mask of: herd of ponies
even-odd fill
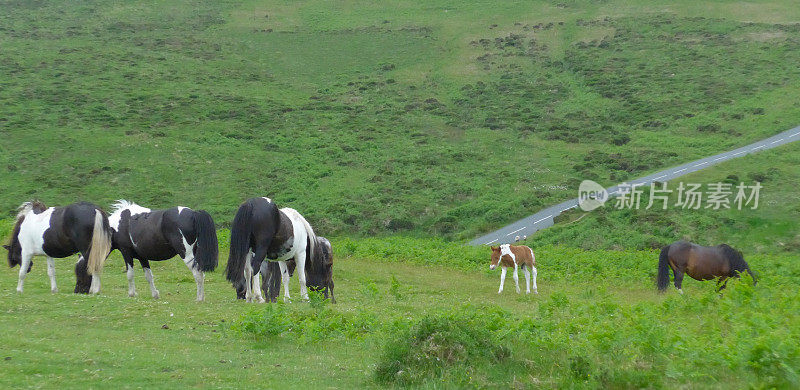
[[[138,260],[143,269],[153,298],[161,296],[155,285],[149,261],[160,261],[179,256],[193,275],[197,286],[197,301],[205,300],[204,273],[215,270],[218,263],[218,242],[214,221],[206,211],[179,206],[167,209],[154,210],[120,199],[112,205],[110,215],[92,203],[80,202],[61,207],[49,207],[38,201],[22,203],[18,212],[9,244],[3,246],[8,252],[9,267],[20,266],[17,292],[22,293],[26,276],[31,271],[33,256],[46,256],[52,292],[57,292],[54,259],[68,257],[78,253],[79,257],[75,267],[76,281],[74,292],[95,294],[100,291],[103,266],[110,252],[116,249],[122,256],[126,266],[129,296],[136,296],[134,280],[134,259]],[[278,208],[270,198],[260,197],[246,200],[239,208],[231,224],[230,239],[230,254],[225,273],[235,290],[237,298],[261,302],[276,300],[282,283],[284,289],[284,300],[289,301],[289,278],[295,270],[299,278],[301,299],[308,300],[308,288],[319,291],[334,302],[334,284],[332,278],[332,249],[329,240],[316,235],[312,227],[300,213],[291,208]]]
[[[119,250],[126,267],[129,297],[137,296],[134,280],[134,259],[140,263],[154,300],[160,297],[149,262],[167,260],[178,255],[194,276],[197,288],[197,301],[205,300],[204,273],[215,270],[218,263],[218,243],[214,221],[207,211],[180,206],[167,209],[153,210],[125,200],[119,200],[111,206],[110,215],[92,203],[80,202],[61,207],[48,207],[37,200],[20,205],[9,244],[3,246],[8,252],[9,267],[20,266],[17,292],[23,292],[25,278],[31,269],[33,256],[45,256],[52,291],[57,292],[54,259],[80,254],[75,269],[76,278],[75,293],[99,293],[104,262],[112,250]],[[308,300],[308,288],[318,290],[335,304],[332,249],[329,240],[316,235],[311,225],[298,211],[287,207],[279,209],[272,200],[266,197],[250,198],[241,204],[231,224],[229,257],[225,272],[226,279],[232,283],[237,298],[253,302],[275,301],[283,285],[284,301],[290,301],[289,280],[294,272],[298,275],[301,299]],[[670,280],[669,269],[673,271],[675,288],[682,293],[682,276],[687,275],[697,280],[717,280],[718,289],[724,288],[728,278],[747,272],[756,280],[741,252],[725,244],[709,247],[679,240],[663,248],[658,261],[657,287],[660,292],[666,290]],[[501,266],[501,279],[498,293],[502,293],[507,269],[512,268],[516,291],[520,293],[518,270],[522,269],[525,275],[527,293],[538,293],[536,261],[533,250],[527,246],[506,244],[491,248],[490,269]]]

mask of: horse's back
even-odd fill
[[[536,266],[535,260],[535,256],[531,248],[527,246],[523,245],[510,245],[510,250],[515,254],[517,264],[524,265],[532,266]]]

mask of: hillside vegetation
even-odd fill
[[[745,252],[745,256],[757,252],[785,252],[798,253],[800,249],[800,201],[800,142],[737,159],[670,181],[666,187],[674,191],[670,196],[667,210],[662,210],[662,201],[655,200],[653,208],[645,209],[649,202],[650,187],[645,188],[640,209],[616,208],[617,200],[611,199],[604,207],[588,213],[573,210],[559,217],[555,226],[536,233],[527,242],[530,246],[558,245],[588,249],[658,248],[681,239],[708,245],[727,243]],[[702,184],[704,193],[703,203],[698,210],[686,209],[677,206],[677,188],[681,182]],[[729,198],[731,209],[706,208],[708,184],[724,183],[732,185],[733,193]],[[733,202],[738,184],[753,185],[761,182],[757,209],[752,209],[752,204],[739,209]]]
[[[800,269],[793,255],[755,255],[747,259],[760,281],[754,289],[747,280],[730,282],[724,294],[715,293],[713,282],[684,281],[682,296],[673,289],[662,295],[655,293],[656,251],[587,251],[554,247],[537,248],[539,295],[515,294],[510,274],[503,295],[496,294],[500,275],[488,271],[488,250],[433,240],[391,238],[358,240],[334,239],[337,305],[329,305],[313,296],[310,304],[300,303],[260,305],[235,301],[234,291],[221,272],[206,274],[206,303],[195,303],[195,281],[180,260],[151,263],[162,299],[153,301],[138,265],[136,275],[139,297],[127,298],[127,283],[121,258],[114,253],[106,268],[101,296],[72,295],[74,260],[56,260],[60,293],[51,294],[43,260],[36,260],[22,295],[15,292],[16,272],[0,272],[0,341],[1,387],[145,387],[149,388],[210,387],[371,388],[389,385],[411,385],[429,388],[473,387],[558,388],[797,388],[800,363],[800,317]],[[291,279],[292,295],[298,297],[297,279]]]
[[[226,226],[240,201],[261,194],[303,211],[325,235],[433,234],[452,239],[466,239],[573,196],[580,180],[590,178],[606,184],[738,146],[796,125],[800,116],[800,26],[800,12],[788,0],[753,3],[576,0],[503,3],[492,1],[399,2],[392,6],[362,1],[349,2],[17,1],[0,1],[0,137],[0,211],[9,218],[20,203],[35,197],[54,205],[84,199],[104,205],[122,197],[153,207],[183,205],[210,210],[220,226]]]

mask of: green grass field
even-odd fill
[[[335,278],[337,305],[299,303],[263,305],[235,301],[234,291],[219,272],[206,275],[207,302],[196,304],[193,279],[179,259],[152,264],[162,300],[152,300],[141,272],[137,270],[138,298],[129,298],[121,259],[115,254],[108,262],[101,296],[78,296],[69,292],[74,285],[73,260],[56,261],[60,292],[51,295],[43,261],[37,260],[22,295],[15,293],[16,271],[0,273],[0,340],[1,386],[10,388],[147,387],[299,388],[318,387],[344,388],[410,385],[432,388],[468,387],[619,388],[740,388],[797,387],[800,358],[798,289],[800,270],[793,256],[760,255],[747,259],[760,278],[757,288],[733,281],[722,296],[714,292],[714,284],[685,280],[683,296],[673,290],[659,296],[654,287],[657,253],[649,251],[586,251],[554,247],[538,249],[539,295],[516,295],[510,274],[503,294],[498,297],[499,272],[489,272],[487,251],[434,241],[396,239],[386,242],[336,239]],[[502,354],[486,356],[487,350],[500,350]],[[297,281],[292,279],[292,292],[297,297]]]
[[[433,0],[421,2],[323,1],[0,1],[0,240],[7,240],[18,204],[37,198],[52,206],[86,199],[104,207],[120,197],[154,208],[182,205],[209,210],[220,228],[221,269],[227,258],[228,224],[243,199],[264,195],[304,213],[318,234],[333,238],[337,305],[313,298],[310,303],[262,305],[239,302],[220,271],[206,275],[206,302],[196,304],[193,277],[178,260],[152,264],[162,299],[153,302],[141,271],[137,271],[138,298],[129,298],[122,262],[117,252],[109,259],[100,296],[74,296],[73,259],[56,260],[60,293],[50,294],[44,259],[37,258],[23,295],[15,292],[18,268],[0,272],[0,387],[5,388],[311,388],[419,387],[424,388],[800,388],[799,206],[800,146],[793,144],[734,160],[674,181],[763,183],[759,210],[614,210],[608,206],[590,213],[571,212],[529,239],[539,262],[539,295],[515,295],[511,274],[498,297],[499,272],[488,271],[488,249],[462,246],[464,241],[575,196],[584,178],[609,185],[750,143],[800,124],[800,7],[788,0],[738,1],[571,0],[514,2]],[[721,295],[711,282],[684,281],[684,294],[655,292],[657,248],[680,238],[712,245],[723,241],[742,249],[760,284],[733,281]]]

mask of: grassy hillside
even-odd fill
[[[470,237],[571,197],[580,180],[589,177],[605,184],[731,148],[796,125],[799,117],[800,11],[789,1],[766,1],[757,3],[612,1],[467,2],[400,2],[390,7],[372,2],[230,2],[133,1],[129,2],[0,1],[0,137],[0,211],[7,217],[21,201],[38,198],[55,205],[83,199],[105,204],[123,197],[157,208],[180,204],[209,210],[224,227],[241,199],[264,194],[304,212],[324,234],[435,234],[458,239]],[[611,156],[613,163],[589,163],[598,156]]]
[[[797,225],[800,218],[800,203],[798,199],[800,188],[800,144],[796,143],[727,162],[668,182],[668,188],[673,190],[667,210],[662,210],[662,201],[654,201],[655,207],[648,210],[644,209],[649,201],[649,187],[645,189],[641,210],[615,209],[615,201],[611,200],[602,208],[588,213],[574,210],[559,217],[556,226],[536,233],[528,241],[534,246],[555,244],[588,249],[659,248],[680,239],[688,240],[708,245],[714,245],[724,242],[743,250],[748,254],[755,252],[790,252],[797,253],[800,249],[800,230]],[[700,209],[694,210],[675,207],[679,182],[702,184],[703,191],[712,183],[728,183],[732,185],[734,194],[730,197],[732,208],[715,210],[711,208],[706,209],[706,194]],[[759,181],[763,187],[760,191],[758,208],[754,210],[748,206],[739,211],[733,203],[737,184],[753,185]]]
[[[538,248],[539,295],[516,295],[510,275],[503,295],[497,296],[499,272],[488,272],[488,250],[434,241],[393,239],[335,240],[337,304],[258,305],[235,302],[233,290],[220,272],[206,275],[207,303],[195,304],[194,280],[179,259],[152,264],[162,300],[152,301],[141,273],[137,268],[138,298],[128,298],[122,260],[115,254],[107,265],[101,296],[79,296],[69,293],[73,285],[72,260],[57,260],[57,278],[62,292],[51,295],[43,260],[36,261],[22,295],[15,293],[16,270],[0,272],[0,344],[1,386],[7,388],[30,387],[220,387],[359,388],[411,384],[424,387],[663,388],[792,388],[798,386],[800,312],[798,290],[800,268],[790,255],[758,255],[747,259],[760,278],[757,288],[733,281],[722,296],[714,292],[712,282],[685,281],[683,296],[672,290],[661,296],[654,291],[657,254],[651,251],[588,251],[551,247]],[[297,281],[292,278],[292,293],[297,296]]]

